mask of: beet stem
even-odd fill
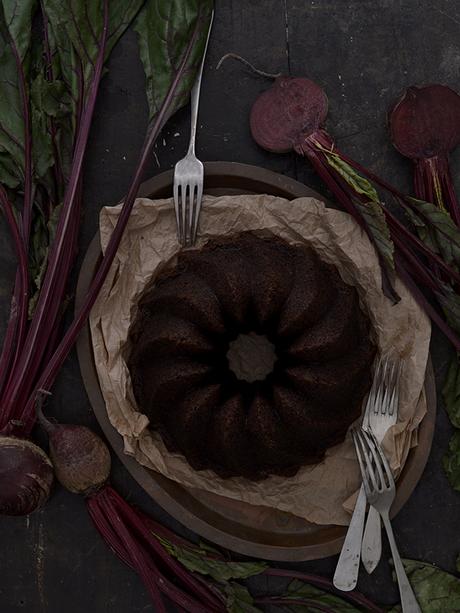
[[[204,586],[197,580],[197,576],[188,571],[168,553],[158,539],[147,527],[143,521],[141,516],[129,505],[113,490],[108,490],[107,495],[118,510],[145,541],[148,546],[152,551],[169,569],[185,586],[190,589],[205,602],[213,607],[220,606],[220,602],[216,601],[215,594],[211,592],[208,585]]]
[[[254,603],[263,605],[272,606],[280,605],[281,606],[288,606],[290,605],[299,607],[303,606],[308,607],[308,612],[318,611],[322,613],[335,613],[335,610],[314,600],[302,598],[292,598],[280,596],[278,597],[262,597],[254,599]]]
[[[62,259],[68,246],[69,230],[74,220],[73,212],[76,194],[79,190],[81,171],[97,96],[99,83],[103,73],[104,56],[106,45],[108,29],[108,0],[104,0],[103,27],[96,64],[87,103],[78,134],[70,176],[56,232],[56,238],[51,248],[47,268],[37,304],[11,384],[7,388],[3,401],[8,415],[13,415],[16,406],[22,406],[26,403],[42,360],[43,339],[46,343],[50,328],[49,323],[50,317],[54,321],[56,312],[60,307],[60,302],[55,295],[54,290],[57,283],[62,283],[61,274]]]
[[[452,344],[457,351],[460,351],[460,339],[457,335],[433,306],[418,287],[411,276],[402,263],[399,263],[398,272],[404,282],[411,292],[413,296],[420,306]]]
[[[43,411],[43,407],[45,402],[46,397],[51,396],[51,393],[45,390],[41,389],[37,390],[35,407],[36,413],[37,418],[41,426],[49,436],[57,429],[57,426],[51,423],[45,416]]]
[[[373,613],[385,613],[382,609],[376,605],[361,593],[354,590],[349,592],[344,592],[337,590],[329,579],[319,576],[286,569],[272,568],[268,568],[261,574],[269,576],[283,577],[293,579],[298,579],[306,582],[321,588],[325,588],[329,591],[338,595],[354,604],[366,607]]]
[[[183,67],[186,66],[198,34],[198,29],[195,29],[184,54],[168,93],[148,132],[133,179],[125,199],[119,216],[99,266],[88,291],[73,321],[62,338],[53,355],[42,371],[38,380],[35,385],[35,389],[40,388],[46,389],[52,384],[59,369],[69,353],[89,314],[109,271],[115,257],[126,226],[132,210],[144,172],[151,160],[150,156],[152,148],[161,130],[168,119],[168,110],[173,99],[177,94],[177,90],[180,85]],[[22,417],[25,424],[25,433],[29,433],[33,426],[35,393],[33,389],[26,402]]]
[[[11,307],[11,315],[8,323],[8,327],[0,360],[0,394],[2,392],[13,364],[13,360],[18,351],[20,338],[19,321],[21,309],[27,309],[28,301],[29,282],[28,261],[26,249],[13,209],[12,205],[4,188],[0,184],[0,204],[3,208],[6,219],[13,237],[14,245],[19,264]],[[6,418],[3,428],[9,420]]]
[[[141,577],[151,596],[155,611],[159,610],[159,613],[166,613],[166,611],[159,588],[151,573],[147,572],[147,568],[151,566],[147,564],[142,551],[132,536],[115,509],[110,503],[107,498],[104,490],[100,490],[101,495],[98,499],[101,508],[113,527],[114,533],[118,535],[121,544],[128,554],[134,567]]]
[[[190,613],[215,613],[223,610],[223,596],[213,590],[213,586],[187,569],[173,558],[153,535],[149,535],[149,540],[145,539],[138,525],[140,518],[138,513],[110,486],[105,487],[87,498],[87,503],[90,514],[96,526],[113,551],[126,563],[140,574],[147,586],[151,578],[148,573],[142,574],[147,567],[153,575],[158,587],[163,593]],[[165,576],[157,565],[157,560],[168,568],[174,581],[181,580],[188,592],[184,591],[173,583]],[[129,534],[130,542],[120,542],[118,531],[121,523]],[[138,567],[137,559],[143,559],[143,570]],[[150,539],[154,540],[155,547],[152,551]],[[167,564],[167,557],[175,564]],[[137,534],[142,538],[143,542],[139,541]],[[137,551],[137,558],[132,555]]]

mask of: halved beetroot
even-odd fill
[[[253,138],[263,148],[269,151],[280,153],[284,153],[292,150],[308,136],[320,128],[326,118],[328,110],[328,102],[327,97],[323,89],[309,79],[283,76],[276,79],[271,88],[262,93],[256,100],[252,108],[250,116],[250,127]]]
[[[390,125],[392,142],[401,154],[412,159],[430,158],[435,156],[446,155],[460,143],[460,96],[449,87],[439,84],[409,87],[390,113]]]

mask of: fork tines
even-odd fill
[[[386,415],[393,416],[397,411],[403,362],[398,358],[393,358],[390,356],[381,356],[378,361],[376,366],[372,384],[367,400],[363,425],[367,430],[369,427],[369,416],[371,412],[376,415]]]
[[[193,182],[182,181],[176,177],[176,172],[175,177],[173,190],[178,238],[180,244],[184,246],[195,244],[203,192],[203,177],[195,177]]]
[[[352,433],[366,494],[368,498],[375,494],[381,493],[394,487],[394,479],[388,462],[380,445],[372,432],[367,432],[361,429],[356,429]]]

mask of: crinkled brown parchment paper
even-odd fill
[[[122,353],[137,298],[156,271],[178,251],[173,205],[171,199],[155,201],[138,199],[135,206],[115,261],[91,316],[91,332],[99,379],[110,421],[124,438],[125,451],[143,464],[187,486],[206,490],[252,504],[275,507],[320,524],[347,524],[354,495],[359,485],[358,468],[349,436],[343,444],[330,449],[322,464],[302,468],[293,478],[272,477],[257,483],[237,478],[223,480],[210,471],[194,471],[180,455],[168,453],[159,436],[147,430],[148,418],[137,411],[132,392],[129,375]],[[361,300],[367,306],[381,350],[396,350],[405,360],[399,423],[386,435],[385,448],[397,473],[405,461],[410,447],[417,443],[416,429],[426,412],[423,384],[430,340],[430,323],[401,283],[396,283],[401,302],[394,306],[382,295],[377,257],[367,237],[347,214],[326,207],[316,199],[302,198],[292,201],[265,195],[204,197],[198,247],[214,236],[248,230],[267,229],[291,242],[311,243],[323,259],[336,265],[344,280],[357,285]],[[104,250],[120,211],[120,206],[102,209],[100,220],[101,243]]]

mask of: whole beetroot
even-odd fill
[[[69,491],[86,496],[100,489],[108,481],[111,465],[111,460],[109,451],[103,440],[88,428],[84,426],[60,424],[51,423],[44,415],[39,404],[37,410],[38,420],[49,436],[50,457],[53,464],[57,480]]]
[[[36,445],[29,440],[8,436],[0,436],[0,515],[26,515],[42,507],[48,499],[53,481],[53,466],[47,455]]]

